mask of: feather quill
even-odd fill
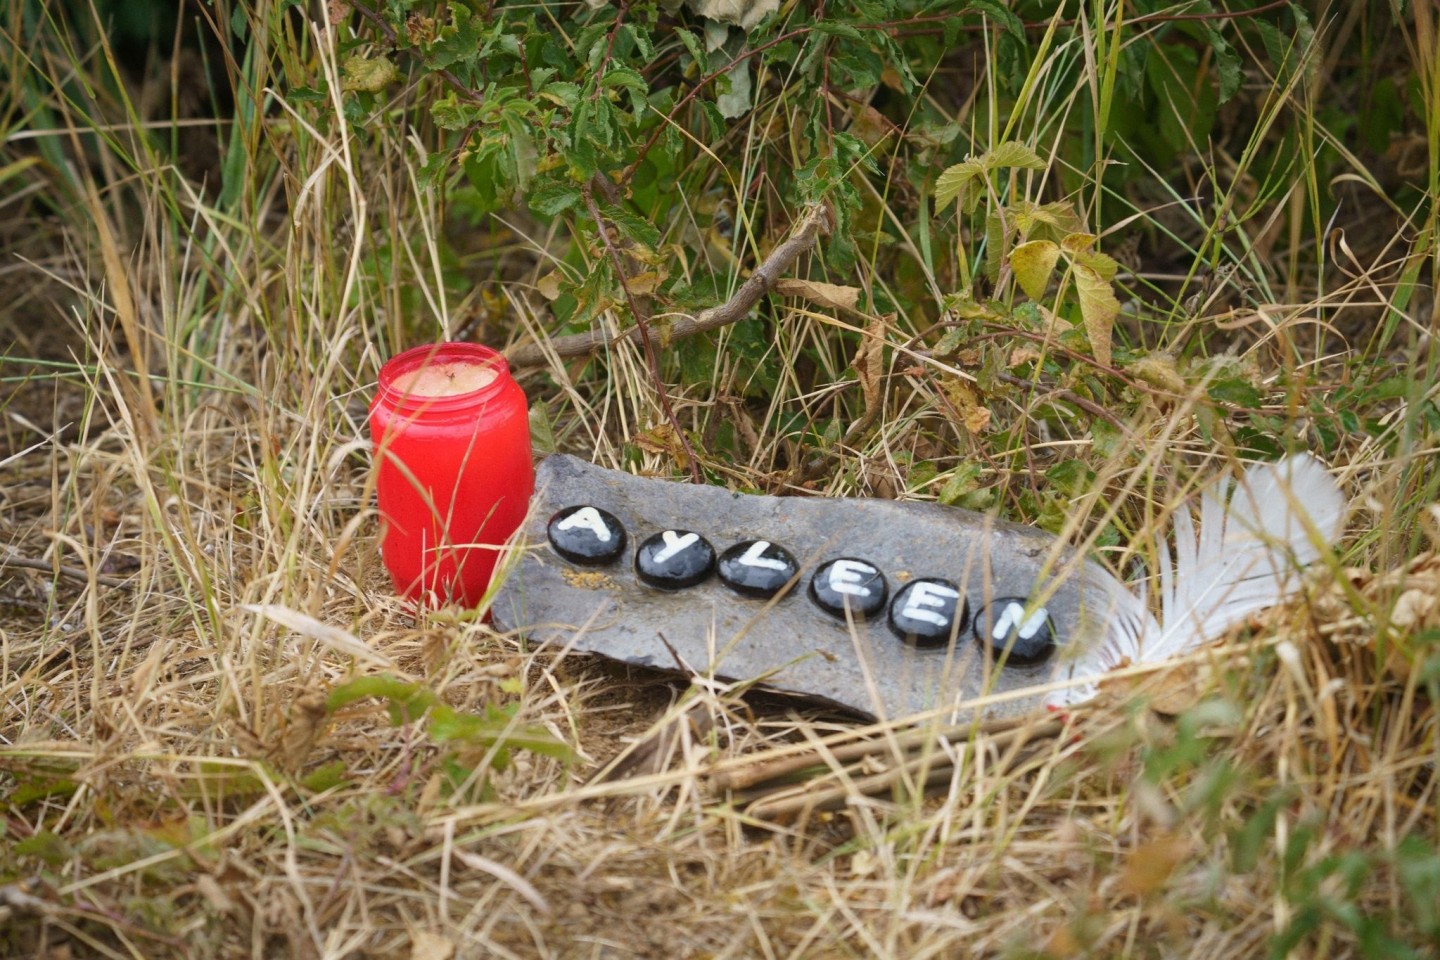
[[[1238,479],[1227,476],[1201,495],[1198,522],[1187,507],[1173,514],[1174,554],[1162,536],[1156,538],[1160,617],[1152,616],[1143,593],[1138,596],[1115,578],[1094,579],[1089,586],[1108,598],[1107,625],[1102,641],[1064,666],[1063,673],[1068,679],[1088,681],[1051,694],[1046,701],[1053,706],[1068,706],[1093,697],[1099,677],[1124,664],[1155,663],[1181,655],[1227,632],[1254,612],[1278,604],[1299,586],[1299,570],[1320,557],[1342,534],[1346,500],[1326,468],[1314,456],[1299,453],[1272,464],[1252,465]]]

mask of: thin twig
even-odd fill
[[[662,410],[684,451],[693,483],[702,484],[704,480],[696,454],[675,413],[665,385],[648,323],[649,313],[648,305],[642,309],[631,290],[623,259],[610,237],[609,230],[594,199],[593,192],[588,185],[581,190],[584,202],[613,265],[629,308],[636,322],[633,329],[638,331],[648,366]]]
[[[815,205],[806,211],[788,238],[772,251],[729,300],[720,305],[674,321],[668,330],[669,340],[674,340],[731,324],[745,317],[754,306],[790,268],[799,256],[813,247],[821,233],[829,228],[829,216],[823,206]],[[600,330],[553,338],[543,343],[522,344],[507,351],[507,360],[513,369],[544,365],[552,355],[563,359],[588,355],[611,343],[626,339],[643,343],[645,329],[637,322],[613,338]]]
[[[0,567],[10,567],[33,570],[51,574],[87,584],[91,583],[92,575],[86,568],[65,564],[56,564],[48,560],[22,556],[12,553],[0,554]],[[93,578],[98,585],[114,588],[124,588],[130,585],[127,579],[104,574],[96,573]]]
[[[1067,722],[1056,716],[1012,718],[1007,727],[1002,720],[996,733],[987,735],[977,731],[975,725],[954,727],[938,733],[914,731],[899,742],[883,739],[818,749],[801,756],[759,766],[764,780],[732,773],[730,782],[766,783],[785,773],[798,773],[808,766],[825,766],[825,774],[799,783],[783,782],[733,799],[745,805],[745,814],[759,820],[786,822],[809,813],[842,808],[857,795],[884,796],[906,781],[928,790],[949,785],[953,779],[956,756],[945,748],[945,740],[969,751],[982,750],[995,758],[995,768],[1014,772],[1040,745],[1064,734]],[[876,762],[885,766],[877,771]]]
[[[748,790],[830,761],[846,764],[895,750],[905,753],[942,741],[959,742],[985,737],[992,743],[1011,739],[1023,733],[1030,737],[1043,737],[1057,734],[1064,723],[1063,717],[1026,715],[1021,717],[1005,717],[949,726],[936,730],[921,728],[886,737],[817,745],[814,749],[801,753],[787,753],[771,758],[764,755],[752,756],[718,766],[708,775],[711,788],[718,791]]]

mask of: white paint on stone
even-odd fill
[[[597,510],[590,506],[585,506],[556,524],[557,529],[564,530],[569,530],[576,527],[582,527],[591,531],[602,542],[608,543],[612,537],[611,531]]]
[[[677,530],[664,530],[661,536],[667,546],[653,556],[653,563],[662,564],[700,540],[699,534],[691,532],[679,537]]]
[[[764,540],[757,540],[738,558],[738,562],[747,566],[778,571],[784,571],[788,569],[787,563],[782,560],[765,558],[763,554],[771,547],[771,542]]]
[[[874,575],[875,569],[869,563],[843,558],[832,562],[828,576],[830,588],[838,593],[862,597],[871,596],[871,589],[861,585],[864,580]]]
[[[944,608],[946,601],[958,599],[960,595],[957,591],[943,585],[926,581],[917,581],[909,590],[901,615],[911,619],[930,623],[939,627],[947,627],[951,619],[936,611]]]
[[[1029,640],[1045,626],[1049,614],[1044,607],[1039,607],[1025,620],[1025,606],[1012,600],[1006,606],[992,629],[992,638],[998,642],[1005,642],[1018,623],[1018,638]]]

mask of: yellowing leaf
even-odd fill
[[[1143,382],[1175,394],[1185,394],[1187,384],[1178,371],[1174,357],[1166,353],[1157,352],[1144,357],[1130,365],[1127,370],[1130,374]]]
[[[668,270],[663,269],[645,271],[628,278],[627,286],[631,294],[637,296],[652,296],[668,276]]]
[[[775,290],[782,295],[798,297],[834,309],[855,310],[861,292],[858,288],[813,281],[790,278],[784,278],[776,282]]]
[[[1094,234],[1077,232],[1069,234],[1062,239],[1061,245],[1067,254],[1076,255],[1088,250],[1093,246],[1097,239]]]
[[[554,301],[560,296],[562,277],[558,271],[552,271],[537,279],[536,288],[547,300]]]
[[[348,58],[343,65],[342,89],[346,91],[379,92],[396,78],[398,71],[394,64],[385,57],[365,57],[358,54]]]
[[[1061,239],[1064,235],[1081,231],[1081,223],[1071,204],[1065,201],[1058,201],[1042,205],[1026,200],[1020,200],[1010,206],[1011,217],[1022,238],[1027,239],[1034,233],[1037,239]]]
[[[1083,264],[1092,269],[1106,281],[1113,280],[1119,268],[1119,263],[1113,258],[1097,251],[1087,251],[1075,257],[1076,262]]]
[[[1111,336],[1114,321],[1120,310],[1120,305],[1109,282],[1091,267],[1077,263],[1074,268],[1075,281],[1083,320],[1096,360],[1107,367],[1111,362]]]
[[[1022,290],[1033,300],[1039,300],[1043,297],[1060,254],[1060,248],[1053,242],[1046,240],[1037,240],[1018,245],[1010,254],[1011,267]]]

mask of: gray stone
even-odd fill
[[[898,717],[984,698],[986,715],[1013,715],[1036,707],[1042,694],[1032,689],[1048,683],[1102,636],[1111,612],[1108,573],[1042,531],[942,505],[878,500],[756,496],[668,480],[649,479],[596,467],[570,456],[554,455],[538,468],[536,502],[523,534],[522,555],[493,602],[493,623],[501,629],[518,631],[534,642],[555,644],[653,668],[696,672],[731,681],[758,681],[770,690],[843,707],[864,716]],[[958,629],[953,641],[927,646],[907,643],[890,628],[885,609],[866,620],[840,619],[818,607],[807,593],[810,580],[821,565],[844,556],[864,559],[882,571],[893,595],[918,578],[942,578],[959,586],[973,618],[1000,598],[1030,598],[1029,617],[1045,607],[1057,646],[1054,655],[1033,664],[1012,655],[1000,666],[994,650],[978,642],[972,629]],[[642,583],[635,571],[633,547],[607,566],[580,566],[559,556],[547,542],[546,523],[557,511],[580,504],[598,507],[620,519],[632,545],[666,529],[698,532],[721,552],[746,540],[765,539],[786,549],[802,567],[789,588],[770,600],[741,597],[715,577],[681,590],[659,590]]]

